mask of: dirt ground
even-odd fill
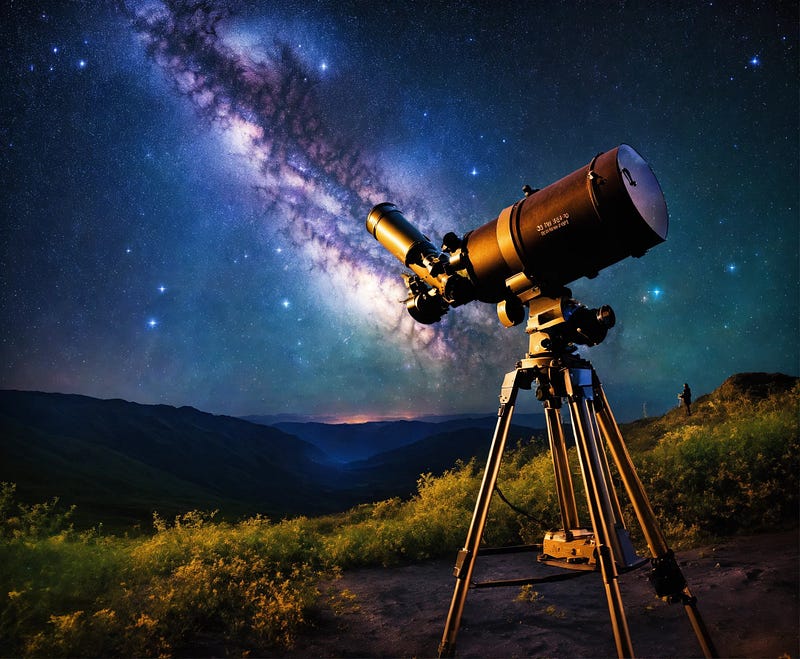
[[[798,531],[731,539],[713,546],[677,553],[679,564],[698,603],[698,608],[721,657],[800,657]],[[453,591],[452,560],[436,560],[397,568],[374,568],[349,571],[332,586],[336,591],[350,591],[356,599],[336,615],[330,610],[319,610],[312,627],[284,657],[436,657]],[[614,657],[616,653],[603,586],[598,573],[567,581],[534,585],[522,601],[520,586],[470,590],[456,644],[458,657]],[[657,599],[644,568],[620,575],[620,586],[635,655],[642,657],[699,657],[703,655],[682,606]],[[525,553],[500,556],[482,556],[477,559],[474,576],[476,580],[541,576],[558,570],[536,563],[534,555]]]

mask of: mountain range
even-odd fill
[[[166,518],[192,510],[219,510],[221,517],[231,520],[260,513],[272,519],[343,511],[357,504],[413,495],[420,473],[440,474],[460,460],[486,460],[496,416],[336,424],[280,419],[266,426],[263,417],[244,419],[210,414],[193,408],[138,404],[119,400],[101,400],[80,395],[0,390],[0,482],[16,483],[18,500],[32,504],[58,497],[64,505],[77,505],[75,520],[79,526],[92,526],[102,521],[107,527],[125,529],[137,524],[148,529],[154,511]],[[795,386],[798,378],[781,374],[745,373],[731,376],[714,392],[698,397],[693,406],[701,412],[692,419],[709,419],[730,400],[744,406]],[[663,434],[686,423],[685,411],[675,407],[662,416],[643,419],[621,426],[630,450],[650,450]],[[540,415],[515,415],[508,443],[533,443],[544,451],[548,444]]]
[[[233,417],[209,414],[193,408],[138,404],[120,400],[104,400],[69,394],[0,390],[0,482],[15,482],[20,500],[34,502],[58,496],[63,503],[77,505],[76,521],[117,527],[149,523],[154,511],[167,518],[192,509],[217,510],[228,519],[257,514],[275,518],[341,511],[358,503],[413,494],[420,473],[441,473],[459,460],[486,456],[496,417],[482,417],[438,422],[388,421],[356,424],[280,423],[272,427]],[[509,441],[527,441],[544,433],[541,429],[514,425]]]
[[[377,421],[353,424],[349,423],[332,424],[313,421],[273,421],[272,417],[248,416],[243,418],[254,423],[271,426],[309,442],[324,452],[333,461],[343,463],[366,460],[381,453],[394,450],[433,436],[459,430],[482,429],[491,436],[497,420],[497,416],[457,415],[449,417],[427,417],[411,420]],[[514,414],[514,420],[517,425],[529,428],[545,428],[545,418],[543,414]]]

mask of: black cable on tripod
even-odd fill
[[[498,485],[495,485],[495,490],[502,501],[513,510],[518,513],[529,519],[539,525],[543,528],[546,528],[546,526],[543,522],[532,515],[528,512],[511,503],[504,495]]]

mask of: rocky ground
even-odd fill
[[[721,657],[800,657],[798,598],[800,580],[798,574],[798,532],[794,530],[781,533],[730,539],[717,544],[676,554],[682,569],[698,602],[698,607]],[[437,560],[395,568],[370,568],[350,571],[327,588],[350,595],[337,613],[325,608],[316,613],[314,624],[286,657],[435,657],[453,591],[452,560]],[[533,586],[523,590],[519,586],[470,590],[457,639],[457,657],[610,657],[616,655],[604,590],[598,573],[575,579]],[[620,584],[635,655],[643,657],[694,657],[703,655],[681,604],[670,605],[656,598],[644,568],[621,575]],[[537,564],[532,553],[479,557],[475,572],[476,580],[541,576],[555,569]]]

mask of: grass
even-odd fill
[[[18,503],[13,484],[0,488],[0,653],[4,656],[146,656],[258,654],[291,647],[324,598],[319,583],[335,578],[344,569],[367,565],[388,565],[453,554],[464,542],[481,476],[479,464],[460,462],[442,476],[421,475],[414,497],[362,505],[338,515],[275,521],[256,516],[234,524],[217,520],[214,513],[188,512],[168,522],[156,515],[151,535],[111,536],[98,529],[78,533],[72,526],[73,509],[63,509],[56,500],[31,506]],[[761,400],[708,400],[689,418],[677,416],[653,426],[657,436],[645,449],[631,451],[641,478],[673,548],[704,542],[714,536],[758,532],[797,524],[798,502],[798,406],[800,387],[791,391]],[[540,541],[542,529],[559,526],[550,457],[528,446],[511,449],[504,459],[499,482],[505,497],[530,514],[521,515],[494,497],[485,536],[488,544]],[[353,601],[326,603],[335,610],[353,609]],[[535,592],[521,595],[538,602]]]

